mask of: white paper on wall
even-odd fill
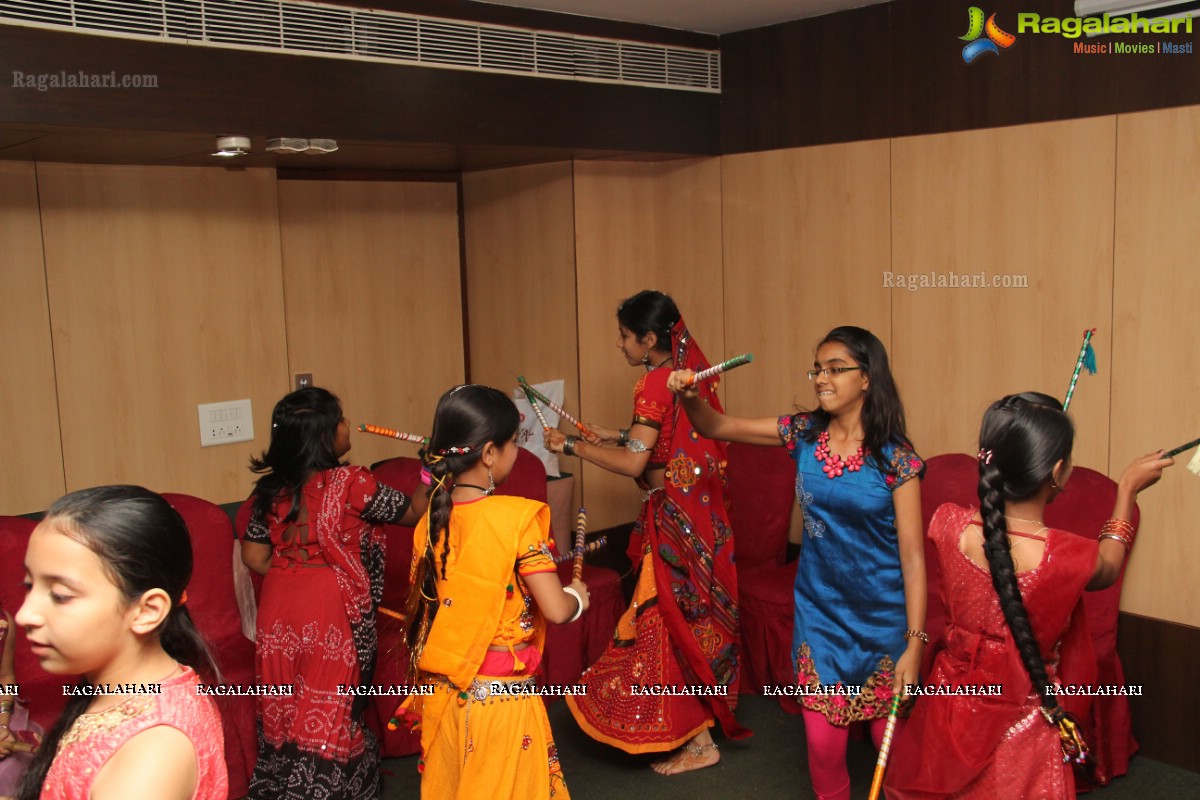
[[[558,477],[560,474],[558,454],[547,451],[544,446],[544,434],[541,423],[522,390],[518,387],[512,395],[521,418],[518,434],[518,444],[537,456],[544,464],[548,477]],[[565,381],[560,379],[531,385],[554,403],[561,407],[563,402]],[[557,427],[559,420],[559,415],[543,405],[538,404],[548,426]]]

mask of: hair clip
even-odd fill
[[[278,423],[272,423],[272,428],[278,428]]]
[[[989,449],[980,449],[977,455],[977,459],[985,465],[990,465],[993,455],[993,450]]]
[[[463,455],[471,453],[475,449],[471,446],[458,447],[452,446],[437,451],[437,455],[443,456],[452,455]]]

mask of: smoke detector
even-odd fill
[[[251,141],[249,137],[241,136],[219,136],[216,140],[216,151],[212,153],[213,156],[222,157],[234,157],[247,155],[250,151],[251,145]]]

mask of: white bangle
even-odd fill
[[[577,601],[577,609],[574,615],[567,621],[568,623],[573,622],[579,619],[583,612],[584,607],[583,600],[577,590],[569,586],[563,587],[563,591],[575,597]]]

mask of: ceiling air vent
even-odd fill
[[[720,56],[718,51],[549,32],[291,0],[4,0],[0,0],[0,23],[13,24],[141,40],[361,60],[716,93],[720,91]]]

